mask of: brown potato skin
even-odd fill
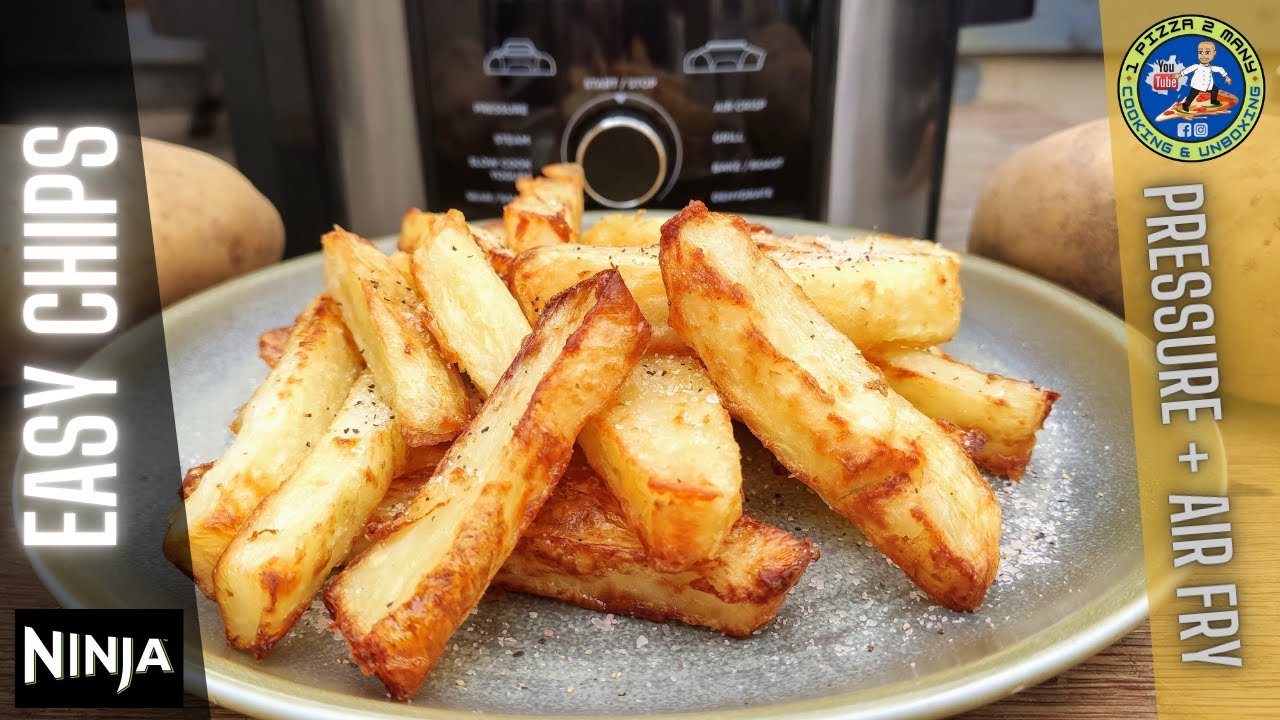
[[[270,367],[274,367],[282,355],[290,333],[293,326],[285,326],[268,330],[262,333],[259,338],[259,347],[258,351],[260,359]]]
[[[654,569],[637,536],[628,526],[619,505],[602,480],[581,461],[571,467],[494,580],[495,587],[549,597],[597,611],[628,615],[657,622],[679,621],[716,630],[734,637],[748,637],[771,621],[802,573],[820,555],[808,540],[797,540],[781,529],[742,514],[727,537],[719,556],[686,569],[666,572]]]
[[[1124,313],[1110,138],[1108,119],[1102,118],[1058,132],[1018,151],[995,170],[976,205],[968,239],[968,251],[1032,272],[1073,290],[1120,314]]]
[[[443,459],[430,480],[401,513],[377,529],[378,540],[329,584],[324,593],[325,604],[348,642],[353,658],[365,673],[377,675],[395,698],[405,699],[417,691],[444,652],[447,641],[475,605],[567,467],[575,438],[586,418],[608,401],[643,353],[649,338],[648,326],[617,273],[611,270],[593,277],[557,297],[517,355],[476,418]],[[465,519],[441,521],[458,534],[448,537],[446,550],[415,582],[409,599],[388,609],[364,631],[360,611],[354,604],[361,593],[378,589],[354,585],[364,576],[363,564],[405,532],[413,532],[448,510],[450,488],[457,488],[453,502],[465,502]],[[484,448],[482,435],[490,430],[490,421],[505,420],[505,409],[531,381],[537,383],[512,428],[493,427],[493,433],[510,433],[497,458],[489,458],[499,470],[474,479],[465,474],[473,447]],[[528,378],[526,371],[533,359],[549,353],[554,360],[540,377]],[[558,326],[576,322],[567,338]]]
[[[660,261],[671,307],[670,324],[696,351],[733,412],[792,473],[815,490],[835,510],[858,525],[865,535],[938,603],[955,610],[976,610],[994,579],[999,560],[1000,509],[992,491],[961,447],[940,427],[890,390],[882,375],[861,356],[856,347],[823,317],[799,288],[751,242],[748,226],[739,218],[712,213],[695,201],[664,225]],[[735,258],[732,277],[725,275],[727,258]],[[794,357],[781,349],[780,343],[793,348]],[[704,247],[717,251],[715,261]]]
[[[196,149],[151,138],[141,140],[160,302],[164,307],[218,283],[279,261],[285,250],[285,228],[277,208],[240,171],[222,159]]]

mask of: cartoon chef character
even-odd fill
[[[1214,80],[1214,73],[1221,75],[1229,86],[1233,82],[1222,67],[1211,64],[1217,53],[1216,43],[1206,40],[1199,43],[1197,53],[1199,63],[1187,66],[1181,71],[1181,76],[1191,75],[1189,82],[1190,90],[1188,95],[1181,105],[1183,112],[1189,112],[1191,102],[1202,92],[1210,93],[1210,107],[1216,107],[1220,104],[1218,100],[1219,89]]]

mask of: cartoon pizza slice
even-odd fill
[[[1192,101],[1188,111],[1182,110],[1182,100],[1175,100],[1169,108],[1158,115],[1153,119],[1157,122],[1173,119],[1186,119],[1214,115],[1221,115],[1228,114],[1234,106],[1239,103],[1239,98],[1230,92],[1219,89],[1217,106],[1210,103],[1210,92],[1199,92]]]

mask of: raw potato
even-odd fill
[[[968,250],[1034,273],[1073,290],[1123,316],[1124,311],[1109,125],[1105,117],[1061,131],[1018,151],[994,172],[977,204],[969,235]]]
[[[562,294],[539,322],[475,418],[437,466],[432,477],[401,513],[378,532],[381,537],[327,586],[323,597],[357,664],[366,674],[376,674],[395,698],[404,699],[416,692],[444,653],[448,640],[474,607],[567,466],[582,422],[611,398],[641,356],[649,338],[649,328],[616,272],[606,271]]]
[[[142,138],[142,147],[161,302],[165,306],[217,283],[282,259],[285,237],[282,219],[274,206],[237,169],[218,158],[198,150],[158,140]]]
[[[815,490],[831,508],[856,524],[869,539],[940,605],[956,610],[978,609],[998,567],[1001,512],[993,492],[962,448],[945,431],[889,388],[880,372],[863,358],[855,345],[827,321],[799,287],[753,243],[742,219],[710,212],[695,201],[664,225],[660,261],[671,306],[670,323],[699,355],[729,408],[795,476]]]
[[[1205,169],[1204,182],[1213,286],[1211,297],[1197,302],[1211,302],[1217,311],[1214,330],[1218,337],[1220,378],[1227,394],[1276,405],[1280,403],[1280,374],[1276,367],[1280,352],[1280,303],[1276,302],[1276,283],[1280,265],[1280,136],[1273,111],[1238,149],[1219,160],[1196,165]],[[1275,72],[1269,81],[1280,82]]]
[[[1118,314],[1123,314],[1112,153],[1108,124],[1105,118],[1070,128],[1022,149],[997,170],[977,206],[969,240],[969,250],[1041,275],[1095,300]],[[1214,280],[1211,301],[1218,311],[1213,329],[1220,348],[1236,348],[1236,352],[1221,352],[1219,359],[1222,387],[1227,394],[1263,402],[1280,403],[1280,374],[1275,372],[1275,358],[1280,355],[1280,304],[1273,302],[1276,268],[1280,266],[1280,183],[1276,183],[1276,168],[1280,166],[1280,133],[1263,130],[1251,133],[1241,148],[1211,162],[1194,164],[1194,174],[1169,183],[1202,182],[1207,190],[1204,211],[1209,218],[1210,272]],[[1125,132],[1119,162],[1134,164],[1159,161]],[[1138,305],[1128,309],[1134,318],[1150,318],[1156,306],[1143,282]],[[1149,208],[1148,214],[1159,214],[1164,205],[1153,199],[1135,207]],[[1214,233],[1226,233],[1229,242],[1214,241]]]
[[[1137,293],[1131,293],[1128,315],[1137,329],[1158,340],[1152,318],[1158,307],[1174,305],[1185,308],[1191,303],[1209,303],[1215,311],[1212,328],[1181,333],[1185,335],[1215,335],[1220,385],[1217,393],[1280,406],[1280,373],[1276,370],[1280,349],[1280,303],[1276,302],[1280,260],[1280,138],[1273,107],[1268,104],[1256,129],[1233,151],[1207,162],[1179,163],[1189,174],[1168,176],[1148,169],[1160,159],[1127,135],[1116,160],[1138,173],[1145,168],[1151,180],[1143,182],[1142,187],[1202,183],[1205,203],[1194,213],[1205,213],[1207,230],[1203,240],[1180,242],[1164,240],[1157,246],[1207,244],[1212,288],[1207,298],[1157,302],[1149,289],[1153,274],[1187,273],[1203,270],[1194,256],[1179,270],[1170,258],[1160,260],[1159,273],[1148,270],[1147,246],[1145,218],[1170,215],[1162,198],[1142,198],[1140,190],[1126,207],[1131,216],[1125,221],[1145,238],[1137,248],[1128,249],[1141,274]],[[1274,72],[1268,81],[1280,83],[1280,72]],[[1193,312],[1190,316],[1196,323],[1203,319]],[[1180,395],[1169,400],[1191,397]]]
[[[237,170],[211,155],[162,141],[119,135],[117,161],[103,168],[81,168],[76,160],[70,168],[33,168],[23,157],[23,139],[33,126],[0,124],[0,171],[14,178],[29,178],[35,170],[43,174],[72,174],[83,183],[87,199],[112,198],[118,203],[115,217],[93,218],[117,223],[117,237],[95,240],[125,243],[153,234],[156,268],[147,254],[122,250],[110,264],[117,281],[109,292],[118,302],[121,322],[134,322],[151,316],[181,298],[222,281],[280,260],[284,249],[284,229],[276,209]],[[102,336],[65,334],[43,360],[28,353],[6,353],[0,360],[0,387],[22,382],[23,366],[55,361],[73,368],[101,348]],[[34,288],[24,286],[16,269],[11,282],[0,283],[0,306],[14,309],[0,316],[0,343],[5,347],[20,347],[30,336],[21,309]],[[23,265],[24,242],[0,242],[0,264],[14,269]],[[16,192],[0,199],[0,214],[16,219],[23,215],[23,193]],[[70,313],[79,306],[78,294],[65,297],[74,300],[74,307],[58,313],[44,310],[41,317],[71,319]],[[29,262],[26,269],[59,268],[60,261]],[[61,129],[58,140],[41,147],[47,152],[60,148],[69,128]],[[67,244],[67,239],[31,239],[26,245]],[[53,189],[41,193],[43,198],[65,197],[65,191]],[[80,145],[79,153],[96,151],[97,142]],[[138,156],[140,143],[146,166],[125,159]],[[80,310],[73,319],[92,319]],[[143,188],[144,179],[148,193],[133,190]]]

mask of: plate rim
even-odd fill
[[[805,718],[839,720],[878,718],[889,720],[944,717],[993,702],[1062,672],[1117,641],[1140,624],[1148,615],[1148,595],[1142,557],[1134,570],[1118,577],[1111,589],[1065,617],[1016,644],[976,660],[934,674],[871,688],[765,706],[643,715],[579,715],[584,720],[634,720],[657,717],[679,720]],[[348,718],[387,720],[420,717],[459,720],[476,718],[475,711],[395,704],[276,678],[269,684],[254,684],[234,671],[245,666],[205,652],[203,678],[209,702],[257,718],[344,720]],[[1126,323],[1092,301],[1027,272],[990,259],[961,252],[962,266],[989,280],[1008,284],[1077,313],[1127,350]],[[319,250],[250,272],[179,301],[161,312],[165,328],[248,290],[322,262]],[[748,221],[803,230],[812,234],[846,238],[869,234],[864,230],[838,227],[801,219],[743,214]],[[36,554],[27,553],[35,573],[60,603],[71,608],[85,605]],[[525,720],[535,716],[485,713],[484,717],[500,720]],[[374,239],[380,247],[394,246],[395,235]],[[594,210],[584,215],[584,223],[605,214]],[[933,678],[938,682],[925,685],[920,680]],[[188,658],[186,669],[196,671]]]

